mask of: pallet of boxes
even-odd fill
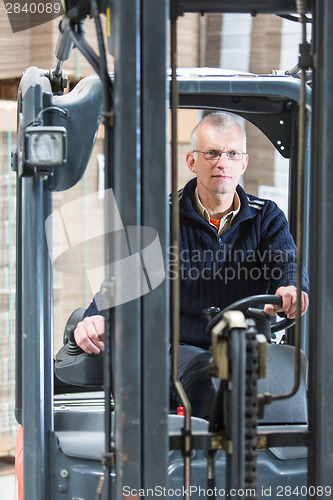
[[[15,403],[15,303],[16,281],[15,273],[16,257],[15,238],[16,216],[16,174],[11,171],[11,149],[16,147],[17,99],[18,86],[22,75],[26,68],[34,66],[44,69],[54,68],[56,64],[55,51],[58,39],[58,26],[60,17],[44,24],[29,29],[13,32],[5,10],[4,2],[0,2],[0,44],[7,49],[0,52],[0,242],[0,313],[1,323],[0,346],[0,463],[6,457],[15,456],[15,440],[19,427],[14,417]],[[91,296],[91,291],[83,272],[79,275],[54,272],[54,352],[62,345],[63,331],[68,317],[74,309],[87,304]],[[96,198],[92,210],[82,201],[83,210],[72,215],[83,225],[89,226],[94,224],[92,216],[103,219],[101,213],[102,202],[98,197],[98,181],[101,174],[101,162],[97,157],[103,153],[102,133],[98,133],[94,150],[90,159],[86,175],[73,189],[53,194],[53,211],[69,203],[67,210],[71,210],[70,202],[95,192]],[[73,87],[80,79],[94,73],[93,69],[78,51],[74,49],[69,60],[65,62],[63,69],[68,74],[69,88]],[[89,19],[86,24],[86,35],[93,48],[97,50],[96,34],[93,24]],[[109,55],[109,67],[112,72],[112,59]],[[61,244],[55,237],[54,245]]]

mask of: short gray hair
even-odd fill
[[[218,129],[218,130],[229,129],[236,127],[240,130],[243,136],[243,152],[246,152],[246,133],[244,125],[243,119],[235,115],[226,112],[218,111],[209,114],[203,117],[193,130],[191,136],[191,146],[192,150],[197,149],[199,145],[199,141],[198,132],[200,128],[203,124],[208,124]]]

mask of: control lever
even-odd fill
[[[76,344],[74,336],[74,331],[79,321],[82,320],[85,308],[83,307],[74,311],[69,318],[65,327],[63,340],[64,345],[57,354],[55,360],[55,374],[61,381],[71,385],[90,387],[103,386],[103,354],[87,354]]]

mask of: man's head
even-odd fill
[[[246,138],[245,131],[240,122],[227,113],[217,112],[205,116],[198,124],[193,131],[191,138],[192,151],[188,153],[186,158],[187,164],[190,170],[197,175],[197,180],[200,199],[202,199],[207,196],[213,196],[224,195],[231,200],[241,176],[245,172],[248,161],[248,156],[246,153]]]
[[[223,112],[215,112],[204,116],[200,121],[194,128],[191,134],[191,145],[192,151],[198,149],[199,145],[199,130],[201,126],[207,124],[221,131],[225,131],[229,129],[233,129],[237,128],[241,133],[243,137],[242,151],[246,153],[246,132],[242,122],[239,118],[237,118],[229,113]]]

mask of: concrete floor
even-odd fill
[[[1,500],[14,500],[15,498],[15,476],[13,472],[11,473],[8,472],[8,474],[0,475],[0,492]]]
[[[13,460],[13,458],[7,458],[3,457],[5,458],[0,458],[0,496],[1,500],[15,500],[15,470]]]

